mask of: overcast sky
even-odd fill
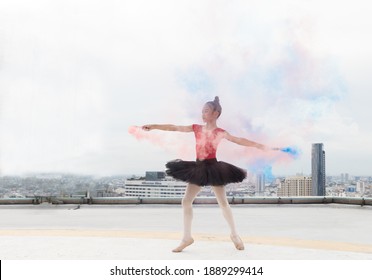
[[[203,104],[219,95],[223,109],[218,125],[235,135],[273,146],[296,146],[301,152],[299,158],[293,159],[284,154],[274,155],[224,142],[219,149],[218,158],[250,170],[258,166],[270,168],[275,175],[311,174],[311,143],[325,143],[327,174],[372,175],[372,134],[371,130],[372,110],[372,39],[370,35],[372,21],[369,1],[316,1],[297,0],[293,1],[189,1],[114,1],[92,0],[48,1],[2,0],[0,5],[0,171],[2,175],[36,172],[68,172],[97,175],[142,174],[147,170],[163,170],[165,161],[177,158],[195,159],[193,134],[152,131],[136,138],[127,131],[131,126],[152,123],[170,123],[185,125],[202,122],[200,115]]]

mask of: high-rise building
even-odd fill
[[[325,170],[325,152],[323,149],[323,144],[321,143],[316,143],[312,144],[312,195],[315,196],[324,196],[325,194],[326,173]]]
[[[265,174],[263,173],[258,173],[256,176],[256,195],[264,195],[265,189]]]
[[[311,196],[312,194],[312,179],[311,177],[303,176],[291,176],[293,177],[289,177],[285,178],[285,180],[281,182],[279,186],[277,195],[280,196]]]
[[[365,183],[362,181],[358,181],[356,185],[356,188],[357,192],[361,193],[363,196],[365,189]]]
[[[345,181],[347,184],[350,180],[349,179],[349,174],[347,173],[345,173]]]

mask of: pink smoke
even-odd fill
[[[190,141],[191,133],[172,132],[166,131],[145,131],[139,126],[130,126],[127,132],[140,141],[144,140],[149,142],[159,147],[168,152],[169,152],[171,159],[175,158],[186,159],[190,159],[195,158],[195,141]]]

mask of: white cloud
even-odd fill
[[[279,136],[280,143],[296,144],[303,148],[303,158],[288,165],[275,166],[274,171],[281,173],[309,172],[311,141],[324,142],[329,160],[326,165],[331,172],[368,173],[372,156],[367,147],[372,138],[367,129],[371,118],[369,107],[371,86],[369,77],[372,54],[372,42],[369,35],[370,20],[365,1],[343,2],[323,1],[75,1],[2,1],[0,5],[0,28],[1,160],[0,170],[4,173],[63,170],[90,173],[139,173],[149,169],[161,169],[166,160],[185,155],[184,146],[193,144],[189,136],[162,133],[166,147],[136,140],[127,133],[128,126],[152,122],[185,124],[199,122],[201,104],[216,95],[220,96],[224,111],[220,122],[224,127],[244,136],[253,137],[275,144],[275,136]],[[304,95],[298,96],[295,89],[326,88],[328,82],[333,89],[340,80],[346,84],[347,94],[333,93],[340,99],[309,99]],[[196,80],[192,75],[182,83],[182,77],[192,72],[199,78],[200,88],[190,93],[184,83],[192,83]],[[290,94],[274,83],[280,80],[292,84],[292,101]],[[351,165],[344,158],[360,158],[359,166]],[[282,73],[273,73],[268,80],[268,69],[282,68]],[[306,57],[306,65],[291,63],[293,53],[301,64]]]

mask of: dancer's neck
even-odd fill
[[[212,122],[209,122],[205,124],[205,129],[209,130],[213,130],[213,129],[217,128],[217,126],[216,121]]]

